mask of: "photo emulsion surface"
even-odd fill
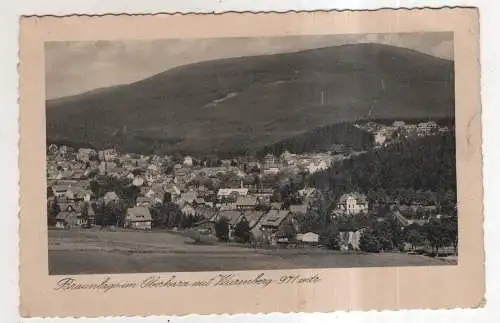
[[[49,275],[262,270],[279,269],[457,265],[459,240],[457,202],[453,33],[445,32],[420,33],[184,39],[45,42],[47,224]]]

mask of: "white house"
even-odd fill
[[[183,163],[186,167],[187,166],[191,167],[193,165],[193,161],[192,157],[188,156],[187,155],[184,159]]]
[[[385,132],[381,131],[376,131],[374,135],[374,141],[375,145],[376,145],[380,146],[384,144],[387,139],[387,135]]]
[[[365,214],[368,212],[368,201],[366,196],[356,192],[349,193],[341,196],[337,205],[337,209],[341,210],[344,213],[348,215]]]

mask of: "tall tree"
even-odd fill
[[[216,236],[219,240],[224,241],[229,241],[229,224],[226,218],[222,217],[216,222],[215,226],[215,230]]]
[[[234,233],[235,237],[240,241],[244,243],[248,243],[250,240],[251,234],[250,230],[250,226],[246,218],[244,218],[235,226]]]

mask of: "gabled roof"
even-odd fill
[[[257,197],[253,196],[254,195],[251,195],[247,196],[239,196],[236,201],[236,205],[239,206],[255,206],[257,203]]]
[[[148,208],[144,207],[134,207],[132,208],[128,208],[127,211],[127,220],[130,221],[152,221],[152,217]]]
[[[244,213],[244,217],[246,218],[249,223],[250,228],[252,228],[256,226],[261,220],[265,214],[265,212],[259,211],[252,211],[250,212],[246,212]]]
[[[276,227],[278,227],[287,217],[290,213],[289,211],[285,210],[271,210],[267,213],[266,213],[261,222],[261,226]]]
[[[220,214],[220,216],[225,218],[227,219],[229,224],[233,226],[237,224],[240,220],[242,217],[242,213],[239,211],[221,211]]]
[[[74,210],[74,212],[79,213],[82,211],[82,203],[69,202],[59,202],[58,204],[61,211],[67,211]]]
[[[74,213],[65,211],[62,211],[58,213],[56,217],[56,220],[62,220],[67,221],[70,217],[75,215]]]

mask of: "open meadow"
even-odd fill
[[[417,255],[410,255],[401,253],[357,254],[340,252],[317,248],[261,249],[250,248],[234,243],[194,244],[192,239],[180,233],[161,231],[146,232],[120,231],[49,230],[48,236],[49,244],[49,274],[54,275],[81,274],[173,272],[257,270],[316,268],[330,268],[410,266],[455,265],[456,261],[433,258]]]

